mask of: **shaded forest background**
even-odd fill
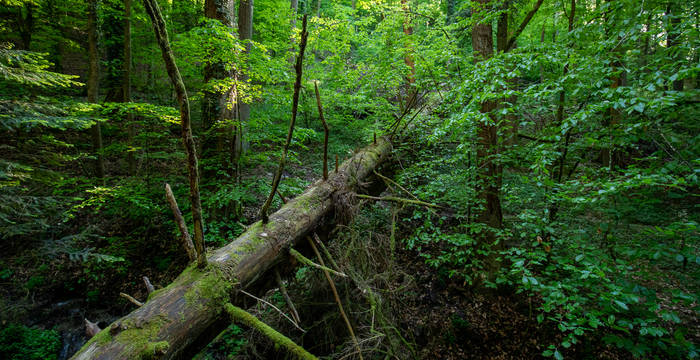
[[[328,151],[331,169],[378,136],[393,136],[395,153],[376,179],[386,187],[382,195],[436,204],[366,200],[354,219],[323,236],[340,268],[350,276],[337,283],[366,358],[696,358],[700,331],[698,301],[700,280],[698,187],[700,95],[698,88],[700,12],[697,2],[648,0],[364,1],[176,0],[159,2],[191,104],[192,128],[198,153],[204,246],[218,248],[234,239],[259,217],[260,206],[268,195],[288,130],[302,15],[308,15],[308,39],[296,125],[273,211],[321,178],[324,133],[313,85],[317,82],[330,132]],[[84,317],[104,326],[135,308],[119,292],[146,300],[142,277],[164,288],[189,262],[164,195],[164,183],[170,184],[188,225],[193,223],[177,101],[142,1],[0,0],[0,353],[11,359],[69,358],[84,342]],[[321,272],[299,265],[282,275],[307,333],[300,333],[276,312],[250,301],[249,310],[315,354],[339,359],[358,356]],[[200,354],[200,358],[283,358],[286,354],[244,328],[233,324]],[[258,295],[288,311],[279,287]]]

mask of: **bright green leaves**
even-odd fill
[[[5,43],[0,43],[0,75],[7,81],[16,84],[27,86],[34,86],[42,88],[55,87],[64,87],[79,86],[84,85],[74,80],[79,76],[62,74],[46,70],[53,64],[45,59],[46,54],[42,54],[28,51],[12,49],[12,46]]]

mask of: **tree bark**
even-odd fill
[[[502,179],[502,166],[497,161],[499,144],[498,129],[493,118],[492,111],[497,108],[497,103],[493,101],[487,101],[481,104],[480,112],[484,114],[485,120],[479,122],[477,129],[478,142],[477,147],[477,191],[479,198],[483,201],[484,209],[478,213],[478,221],[494,229],[502,228],[502,213],[500,201],[500,190]],[[480,22],[472,27],[472,45],[476,62],[489,59],[493,54],[493,43],[492,24],[488,22]],[[481,240],[483,245],[495,250],[492,246],[496,239],[495,232],[491,230],[482,231]],[[490,278],[494,276],[499,266],[495,255],[486,259]],[[478,0],[479,9],[487,9],[491,5],[491,0]]]
[[[103,87],[105,94],[104,102],[125,102],[124,98],[123,83],[124,76],[123,71],[125,67],[124,61],[125,33],[124,23],[121,19],[125,13],[123,7],[125,3],[121,1],[103,1],[102,6],[104,15],[101,24],[101,31],[104,38],[110,40],[104,42],[104,51],[107,61],[113,65],[106,68],[103,77]]]
[[[329,181],[321,181],[271,215],[268,224],[255,223],[242,235],[227,245],[213,252],[209,257],[210,266],[205,269],[188,268],[170,285],[164,289],[155,291],[143,306],[118,320],[98,334],[75,355],[73,359],[137,359],[157,345],[167,346],[161,359],[171,359],[183,355],[219,318],[225,304],[234,291],[232,284],[244,288],[263,276],[278,263],[287,257],[288,249],[301,241],[333,213],[336,203],[334,199],[346,191],[355,191],[360,183],[390,155],[392,147],[387,139],[379,138],[377,142],[360,151],[342,165],[337,173],[330,176]]]
[[[568,153],[571,136],[571,127],[565,133],[564,142],[558,145],[558,151],[560,154],[551,173],[553,181],[554,180],[559,184],[562,182],[563,178],[564,167]],[[566,96],[566,92],[563,88],[559,94],[556,116],[555,120],[557,127],[562,127],[564,116],[564,108]],[[576,10],[576,0],[571,0],[571,8],[568,21],[568,28],[569,36],[574,29],[574,25]],[[555,220],[559,210],[559,202],[555,199],[549,208],[549,221],[551,222]],[[563,76],[566,76],[569,70],[568,60],[563,69]],[[558,192],[558,189],[554,189],[554,192]],[[571,46],[574,44],[568,44]]]
[[[204,247],[202,211],[199,189],[199,176],[197,156],[191,127],[189,103],[183,80],[177,67],[173,53],[170,46],[164,19],[157,4],[156,0],[143,0],[146,10],[152,21],[155,34],[158,43],[165,63],[166,69],[175,89],[180,109],[182,139],[184,144],[187,160],[190,194],[191,209],[194,225],[194,243],[198,258],[198,267],[203,268],[207,264]]]
[[[239,172],[239,166],[240,156],[247,150],[246,131],[248,122],[250,118],[250,105],[246,100],[242,100],[240,94],[237,99],[238,124],[234,138],[233,151],[233,160],[237,173]],[[252,39],[253,27],[253,13],[254,5],[253,0],[240,0],[238,10],[238,31],[240,40],[245,41],[249,41]],[[244,72],[239,75],[239,79],[241,83],[247,83],[249,80],[247,74]],[[250,55],[251,45],[249,42],[245,44],[245,54]]]
[[[98,94],[99,74],[97,44],[97,0],[90,0],[88,4],[88,40],[89,68],[87,88],[87,101],[90,103],[97,103]],[[96,176],[104,183],[105,172],[104,159],[102,152],[103,147],[102,143],[101,126],[98,120],[91,128],[93,152],[96,157],[94,165]]]
[[[404,57],[404,62],[409,69],[409,73],[406,77],[405,91],[407,108],[409,107],[409,100],[412,95],[413,84],[415,83],[415,64],[411,54],[412,50],[412,46],[410,43],[410,37],[413,33],[409,11],[408,2],[407,0],[401,0],[402,8],[404,12],[403,30],[405,37],[406,35],[407,47]]]
[[[33,8],[35,5],[31,2],[25,2],[23,6],[26,10],[26,15],[22,15],[22,6],[18,10],[17,18],[18,28],[22,42],[23,49],[29,51],[31,45],[32,35],[34,28],[34,23]]]
[[[681,21],[679,5],[673,0],[668,1],[666,12],[670,19],[667,31],[667,43],[669,48],[677,47],[680,43],[680,34],[681,30],[680,27]],[[672,81],[672,89],[675,91],[683,91],[684,83],[682,79]],[[674,61],[678,62],[682,61],[683,57],[678,50],[674,57]]]
[[[124,0],[124,43],[123,96],[123,102],[127,103],[131,102],[131,67],[132,63],[131,44],[131,0]],[[131,111],[128,111],[126,116],[128,140],[129,146],[133,148],[127,152],[128,174],[133,176],[136,172],[136,161],[135,152],[133,151],[134,143],[135,130],[133,122],[133,115]]]
[[[222,92],[216,91],[208,91],[204,94],[202,102],[202,122],[204,131],[208,130],[215,126],[219,122],[228,122],[234,120],[235,116],[235,111],[228,106],[236,103],[236,88],[230,88]],[[233,0],[205,0],[204,13],[206,18],[217,20],[227,27],[232,28],[234,23],[233,18],[233,12],[234,4]],[[206,65],[204,71],[204,81],[208,82],[215,79],[221,79],[230,78],[236,76],[234,72],[226,69],[224,63],[212,63]],[[217,135],[213,137],[209,135],[205,137],[202,142],[202,155],[208,158],[213,155],[209,152],[215,150],[220,151],[223,146],[223,135],[221,130],[216,131]],[[205,176],[212,175],[207,173]]]

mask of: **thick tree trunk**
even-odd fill
[[[236,100],[236,92],[233,87],[222,92],[216,91],[208,91],[204,94],[202,106],[202,121],[204,130],[209,130],[219,122],[229,122],[235,118],[235,112],[228,104],[235,104]],[[233,27],[234,4],[234,0],[205,0],[204,14],[206,18],[217,20],[227,27]],[[233,72],[226,69],[224,63],[213,63],[205,66],[204,73],[204,81],[208,82],[215,79],[223,79],[235,76]],[[216,131],[217,137],[207,136],[203,138],[202,145],[202,152],[203,156],[208,158],[212,156],[211,152],[216,144],[216,150],[219,151],[223,148],[223,137],[224,127]],[[205,174],[205,176],[210,176],[210,174]]]
[[[124,23],[121,19],[125,13],[124,3],[120,1],[103,1],[101,7],[104,14],[101,24],[102,37],[109,40],[104,42],[104,52],[108,62],[113,65],[104,69],[103,78],[103,88],[105,92],[104,102],[124,102],[123,82],[124,58]]]
[[[247,149],[246,134],[247,124],[250,118],[250,104],[242,99],[239,94],[237,101],[239,123],[234,137],[233,152],[233,161],[238,173],[239,161],[240,157]],[[244,41],[252,39],[253,25],[253,0],[240,0],[238,10],[238,26],[239,38]],[[240,82],[244,83],[248,82],[248,76],[243,72],[239,77]],[[249,55],[251,48],[250,43],[245,45],[245,53]]]
[[[502,214],[500,200],[500,190],[502,179],[502,166],[497,161],[499,144],[498,129],[492,116],[492,112],[498,105],[493,101],[487,101],[481,104],[480,111],[489,118],[479,123],[477,131],[478,138],[477,153],[478,168],[477,173],[478,182],[477,189],[479,197],[483,202],[484,209],[479,212],[478,221],[494,229],[502,228]],[[493,54],[493,39],[492,26],[490,22],[474,24],[472,31],[472,45],[476,61],[488,60]],[[482,231],[481,241],[483,245],[491,247],[496,239],[494,231]],[[490,277],[494,276],[499,265],[494,254],[486,259]],[[487,9],[492,0],[478,0],[480,8]]]
[[[18,28],[22,42],[23,49],[29,51],[31,45],[32,35],[34,28],[34,23],[33,8],[35,5],[31,2],[25,2],[24,7],[26,10],[26,16],[22,14],[22,7],[19,8],[17,16]]]
[[[209,266],[205,269],[188,268],[169,286],[153,293],[142,307],[118,320],[95,336],[72,359],[137,359],[157,354],[163,359],[170,359],[179,357],[222,316],[223,307],[236,288],[245,288],[288,256],[288,249],[302,240],[332,213],[336,204],[334,200],[345,191],[352,191],[388,157],[392,148],[388,140],[380,138],[377,142],[360,151],[342,165],[337,173],[331,175],[328,181],[321,181],[271,215],[267,224],[257,222],[233,242],[213,252],[209,257]]]
[[[97,37],[97,0],[91,0],[88,4],[88,40],[89,68],[87,88],[87,99],[89,103],[97,103],[98,93],[99,71],[98,66]],[[102,153],[102,140],[100,123],[96,122],[91,128],[93,151],[96,157],[95,164],[95,175],[104,182],[105,171],[103,154]]]

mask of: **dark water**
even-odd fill
[[[70,299],[63,301],[57,302],[48,306],[42,306],[42,309],[34,312],[30,317],[30,325],[51,329],[59,331],[62,343],[58,359],[63,360],[69,359],[75,353],[89,340],[85,334],[85,326],[84,319],[86,318],[93,322],[97,322],[102,329],[118,318],[117,315],[110,313],[110,309],[99,308],[87,303],[81,299]]]

